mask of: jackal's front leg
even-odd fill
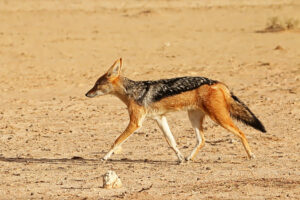
[[[107,160],[121,144],[125,142],[128,137],[138,129],[141,127],[144,120],[145,116],[141,111],[139,112],[136,110],[131,110],[129,111],[130,115],[130,120],[129,124],[123,133],[117,138],[112,146],[111,150],[104,156],[103,160]]]
[[[113,154],[117,147],[118,147],[124,142],[125,142],[126,139],[139,128],[138,124],[136,124],[132,122],[130,122],[128,126],[125,130],[116,140],[112,146],[111,150],[104,156],[103,160],[106,160]]]
[[[156,120],[158,125],[164,134],[165,137],[168,143],[172,149],[173,149],[177,156],[180,164],[184,162],[184,157],[181,153],[177,147],[177,145],[173,135],[169,127],[165,116],[159,116],[161,117],[157,117]]]

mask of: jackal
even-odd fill
[[[93,97],[107,94],[111,94],[116,96],[127,105],[130,118],[130,122],[125,130],[116,140],[112,146],[111,150],[104,156],[103,160],[107,160],[120,145],[133,133],[141,127],[146,116],[155,119],[159,127],[162,131],[168,143],[177,155],[179,162],[193,160],[200,149],[204,146],[205,141],[202,123],[207,114],[212,120],[240,138],[249,158],[255,158],[251,150],[244,134],[233,122],[232,117],[262,132],[266,132],[264,126],[245,104],[240,100],[228,89],[226,85],[218,81],[209,79],[204,77],[182,77],[150,81],[133,81],[121,75],[122,59],[120,58],[114,62],[107,72],[98,79],[93,88],[86,93],[86,97]],[[187,110],[188,116],[196,135],[197,141],[196,145],[189,156],[185,159],[177,147],[176,142],[171,132],[165,115],[169,112],[177,111],[180,110]]]

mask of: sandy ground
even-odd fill
[[[299,137],[300,119],[300,32],[296,30],[276,33],[258,33],[270,18],[276,16],[283,19],[294,18],[300,20],[300,1],[239,1],[235,0],[203,1],[175,1],[171,0],[145,1],[132,0],[124,2],[120,0],[106,1],[77,0],[49,1],[28,0],[20,2],[16,0],[6,1],[0,0],[0,160],[0,199],[172,199],[300,199],[300,141]],[[242,99],[263,122],[268,132],[264,134],[241,124],[238,125],[246,134],[251,147],[256,156],[256,160],[247,160],[242,144],[235,136],[215,124],[208,117],[205,123],[206,144],[193,163],[177,165],[177,159],[153,120],[147,120],[141,130],[130,138],[123,146],[122,154],[113,155],[111,161],[103,164],[100,160],[109,149],[114,140],[124,129],[128,122],[127,108],[117,98],[110,96],[88,99],[84,95],[92,86],[97,78],[120,56],[124,61],[124,74],[134,80],[169,78],[177,76],[204,76],[224,82]],[[196,139],[185,112],[168,114],[168,119],[181,151],[187,156],[195,145]],[[115,170],[123,182],[123,188],[112,190],[102,189],[102,175],[109,170]]]

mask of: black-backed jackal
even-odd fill
[[[133,81],[121,75],[122,59],[116,60],[106,73],[97,80],[93,88],[87,92],[86,97],[93,97],[108,94],[115,95],[127,105],[130,118],[130,122],[125,130],[116,140],[112,146],[111,150],[104,156],[103,160],[107,160],[120,145],[133,133],[141,127],[146,116],[154,118],[162,131],[168,143],[175,152],[180,162],[193,160],[198,152],[204,145],[205,141],[202,124],[205,116],[207,115],[215,122],[236,135],[240,138],[249,158],[255,157],[251,150],[244,134],[232,121],[232,117],[262,132],[266,132],[263,125],[244,103],[237,98],[223,83],[203,77],[183,77],[151,81]],[[185,159],[177,147],[176,142],[169,128],[165,115],[170,111],[187,110],[188,116],[195,131],[197,143],[190,155]]]

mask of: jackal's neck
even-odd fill
[[[136,82],[125,77],[120,76],[119,78],[118,85],[117,89],[115,90],[114,95],[116,96],[128,106],[128,103],[129,105],[131,95],[127,92],[130,92],[136,83]]]
[[[122,82],[125,90],[126,92],[126,93],[133,88],[136,87],[137,83],[137,82],[130,79],[126,77],[121,77]]]
[[[125,90],[125,94],[128,99],[140,105],[146,106],[148,102],[145,100],[147,96],[149,93],[150,86],[153,81],[134,81],[129,79],[125,77],[123,77],[123,85]]]

